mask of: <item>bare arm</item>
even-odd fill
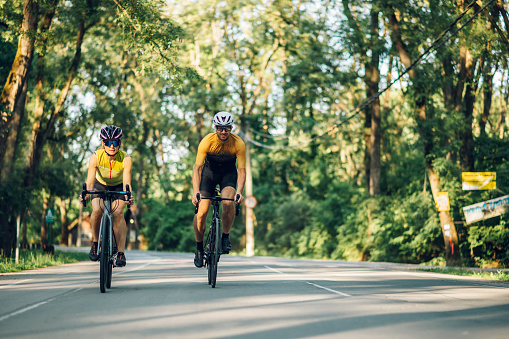
[[[131,192],[131,197],[130,202],[133,203],[134,199],[134,194],[132,190],[131,180],[132,178],[132,159],[129,155],[124,158],[123,164],[124,168],[123,173],[123,188],[125,192],[126,190],[126,185],[129,185]]]
[[[240,195],[240,199],[236,202],[240,204],[244,199],[242,195],[242,193],[244,189],[246,178],[246,169],[244,168],[239,168],[238,170],[237,189],[237,193],[235,193]]]
[[[193,191],[192,202],[195,206],[198,202],[198,200],[196,197],[196,193],[199,193],[199,191],[201,180],[201,176],[203,165],[197,165],[195,164],[193,168],[192,180],[193,186]]]

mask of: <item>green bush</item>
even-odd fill
[[[141,222],[144,226],[141,230],[141,234],[147,239],[150,250],[161,250],[185,252],[190,252],[194,251],[196,243],[194,237],[193,225],[194,207],[187,201],[171,201],[168,205],[156,199],[145,200],[146,211],[144,211]]]

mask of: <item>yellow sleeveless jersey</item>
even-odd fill
[[[246,164],[245,145],[244,141],[236,134],[230,134],[229,138],[225,142],[221,142],[215,133],[210,133],[202,139],[199,145],[195,164],[201,166],[204,164],[206,156],[207,157],[217,163],[230,162],[236,158],[237,162],[238,168],[245,168]]]
[[[115,160],[110,161],[104,149],[100,149],[95,152],[97,156],[98,162],[96,173],[96,178],[101,184],[109,186],[114,186],[123,183],[123,173],[124,167],[123,162],[127,154],[123,151],[119,150],[116,156]]]

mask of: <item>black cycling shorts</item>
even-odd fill
[[[124,191],[123,186],[123,184],[119,184],[114,186],[110,186],[104,185],[101,183],[96,179],[93,186],[93,190],[102,191],[106,190],[111,191]],[[128,198],[124,195],[120,194],[113,197],[113,200],[125,200]],[[98,198],[101,196],[97,194],[92,194],[91,200],[92,199]]]
[[[236,189],[238,174],[236,168],[233,170],[224,171],[216,170],[213,171],[210,166],[205,165],[202,170],[201,176],[200,189],[200,194],[206,197],[213,197],[215,194],[215,189],[218,184],[221,191],[226,187],[230,186]]]

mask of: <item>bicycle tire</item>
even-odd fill
[[[101,222],[101,242],[100,247],[101,245],[100,254],[100,289],[101,293],[105,293],[107,280],[108,276],[109,256],[108,239],[109,222],[107,217],[103,215]]]
[[[211,266],[212,252],[213,234],[212,229],[212,227],[208,234],[207,241],[207,245],[205,262],[207,266],[208,276],[208,284],[211,285],[212,281],[212,264]]]
[[[111,288],[112,274],[113,265],[112,260],[111,258],[113,254],[112,251],[112,246],[111,242],[113,241],[113,237],[111,236],[109,230],[108,233],[109,237],[108,246],[108,258],[107,271],[106,288]]]
[[[219,234],[220,226],[220,221],[217,217],[215,220],[215,226],[213,231],[215,236],[214,237],[213,251],[212,258],[212,284],[211,282],[212,288],[215,288],[217,279],[217,271],[220,252],[220,232]]]

